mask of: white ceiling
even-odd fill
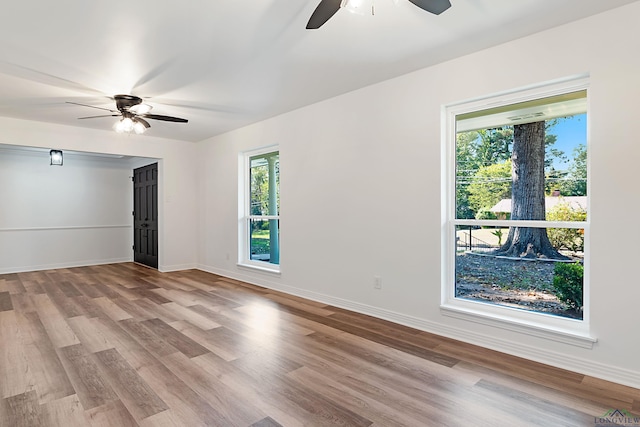
[[[403,0],[396,7],[391,0],[375,0],[375,16],[356,16],[342,9],[319,30],[306,30],[305,25],[319,0],[194,0],[179,2],[140,0],[133,1],[21,0],[3,2],[0,18],[0,116],[109,130],[116,119],[112,117],[81,120],[76,118],[101,114],[99,110],[65,103],[71,101],[113,109],[116,105],[108,97],[119,93],[139,95],[154,107],[152,113],[188,118],[187,124],[152,121],[147,135],[190,141],[197,141],[328,98],[468,53],[639,0],[451,0],[452,7],[440,16],[432,15]]]

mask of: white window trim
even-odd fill
[[[589,272],[590,260],[590,214],[585,222],[570,222],[497,220],[485,221],[455,219],[455,158],[456,116],[475,111],[583,90],[587,90],[587,105],[589,81],[588,75],[581,75],[490,96],[442,106],[441,131],[442,145],[441,170],[443,171],[441,192],[442,196],[441,229],[442,270],[441,287],[441,313],[446,316],[487,325],[585,348],[592,348],[597,339],[590,334],[590,276]],[[583,301],[584,307],[582,320],[566,318],[455,297],[455,226],[467,223],[477,225],[513,225],[541,227],[581,228],[585,230],[584,291]],[[587,149],[587,178],[590,182],[589,151]],[[589,115],[587,112],[587,147],[589,147]],[[587,192],[588,207],[592,205]]]
[[[279,151],[279,145],[272,145],[258,149],[243,152],[239,154],[238,206],[238,259],[237,266],[269,273],[280,274],[281,270],[280,264],[276,264],[250,259],[249,229],[248,224],[251,219],[280,219],[280,216],[267,215],[265,216],[250,215],[249,175],[250,165],[250,158],[263,154]]]

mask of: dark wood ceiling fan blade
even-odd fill
[[[142,117],[155,120],[174,122],[186,123],[189,121],[186,119],[169,116],[152,114],[145,114],[143,115],[139,115],[135,117],[139,118]]]
[[[146,129],[147,127],[147,129],[151,127],[149,123],[145,120],[138,116],[136,118],[135,116],[135,121],[139,122],[143,124]]]
[[[77,119],[90,119],[95,118],[112,117],[119,117],[122,115],[118,114],[109,114],[107,115],[90,116],[84,117],[80,117]]]
[[[430,13],[438,15],[450,8],[451,4],[449,0],[408,0],[412,3],[418,7]]]
[[[318,29],[332,17],[340,8],[341,0],[322,0],[318,5],[311,16],[305,29]]]
[[[76,105],[87,107],[109,111],[115,113],[116,113],[119,111],[106,108],[94,106],[86,104],[76,103],[77,102],[66,101],[66,103]]]

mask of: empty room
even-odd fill
[[[640,283],[637,270],[638,225],[621,221],[640,212],[637,115],[640,96],[640,2],[636,0],[366,0],[163,2],[47,2],[36,0],[3,5],[0,33],[0,426],[573,426],[640,425]]]

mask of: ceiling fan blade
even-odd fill
[[[106,108],[100,107],[84,104],[74,102],[66,101],[66,103],[76,105],[82,106],[99,109],[109,111],[115,113],[116,113],[119,111]]]
[[[341,0],[321,0],[311,16],[305,29],[318,29],[332,17],[340,8]]]
[[[186,123],[189,121],[186,119],[180,118],[162,115],[150,114],[143,114],[145,115],[136,116],[137,118],[142,117],[155,120],[167,121],[174,122]]]
[[[146,129],[150,128],[150,124],[145,120],[138,116],[138,117],[135,118],[135,121],[139,122],[143,124]]]
[[[162,98],[163,97],[157,98],[147,98],[157,104],[161,104],[172,107],[186,108],[190,109],[224,113],[242,113],[244,111],[236,107],[228,106],[228,105],[204,103],[174,99]]]
[[[450,8],[451,4],[449,0],[408,0],[412,3],[418,7],[428,12],[438,15]]]
[[[34,82],[45,84],[50,86],[82,92],[93,95],[103,95],[100,91],[70,80],[24,66],[8,62],[4,60],[0,60],[0,73],[9,75]]]
[[[121,115],[119,114],[108,114],[110,115],[106,115],[90,116],[77,118],[80,119],[90,119],[94,118],[111,117],[118,117]]]

